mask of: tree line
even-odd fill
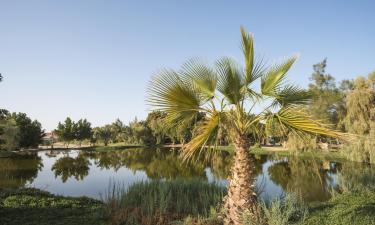
[[[306,92],[311,98],[306,107],[313,116],[329,124],[334,128],[341,131],[358,135],[358,141],[353,144],[344,148],[350,157],[359,161],[375,161],[375,71],[365,76],[359,76],[352,80],[344,80],[337,82],[334,76],[326,72],[327,58],[313,66],[313,72],[310,77],[310,82]],[[107,145],[111,143],[121,143],[137,145],[183,144],[189,142],[199,124],[203,122],[204,114],[198,115],[193,122],[186,124],[179,124],[175,126],[168,126],[165,121],[167,116],[164,112],[154,111],[149,113],[145,120],[139,120],[135,119],[128,124],[124,124],[121,120],[117,119],[113,123],[98,127],[92,127],[90,122],[85,119],[81,119],[74,123],[69,117],[59,123],[55,131],[58,136],[67,146],[74,141],[81,143],[85,141],[93,145],[100,143]],[[0,149],[12,150],[16,149],[38,147],[42,142],[44,132],[40,123],[36,120],[32,120],[24,113],[12,113],[4,109],[0,109]],[[291,134],[285,134],[273,131],[258,130],[258,135],[250,138],[253,143],[264,143],[267,138],[272,137],[273,141],[285,140],[289,148],[300,149],[307,149],[318,148],[317,143],[322,142],[328,142],[333,140],[322,136],[315,136],[307,141]],[[219,145],[229,145],[229,139],[225,129],[220,129]],[[357,151],[351,151],[354,147]]]

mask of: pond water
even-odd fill
[[[136,148],[132,149],[103,152],[87,152],[75,150],[67,151],[44,151],[36,153],[17,159],[0,159],[0,188],[36,187],[57,194],[68,196],[87,196],[100,199],[112,183],[120,184],[126,187],[136,182],[154,179],[199,179],[203,181],[216,182],[220,185],[227,185],[226,179],[229,173],[231,157],[227,155],[218,155],[213,157],[210,163],[196,162],[189,164],[183,163],[178,156],[178,152],[168,149],[150,149]],[[375,166],[347,162],[341,163],[326,161],[320,161],[316,159],[303,159],[295,157],[280,157],[269,155],[254,155],[255,161],[255,167],[256,185],[261,197],[266,200],[282,195],[285,191],[297,193],[306,201],[324,201],[330,198],[332,189],[338,190],[343,188],[340,181],[345,180],[346,184],[367,185],[374,185],[368,183],[368,177],[375,177]]]

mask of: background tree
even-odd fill
[[[309,105],[309,109],[313,116],[335,126],[335,128],[340,128],[337,124],[341,124],[344,118],[344,110],[345,103],[343,99],[343,95],[337,87],[336,88],[335,78],[330,75],[326,73],[327,59],[324,59],[323,61],[317,64],[313,65],[314,72],[309,79],[313,82],[309,84],[309,91],[312,95],[312,100]],[[343,85],[347,84],[349,83],[344,82]]]
[[[354,82],[354,89],[348,92],[346,99],[347,113],[345,120],[345,124],[348,131],[357,134],[357,140],[347,145],[345,145],[342,151],[345,156],[351,160],[370,163],[375,163],[375,85],[375,79],[372,78],[374,73],[369,74],[367,78],[363,77],[358,77]]]
[[[86,139],[90,139],[92,130],[91,125],[92,124],[85,119],[80,119],[75,125],[75,138],[78,142],[79,140],[79,145],[81,146],[82,141]]]
[[[10,117],[14,120],[19,131],[18,133],[19,139],[19,147],[22,148],[38,147],[39,144],[42,143],[42,137],[44,136],[44,132],[40,123],[36,120],[32,120],[24,113],[12,113]]]
[[[16,120],[15,122],[14,119],[1,120],[0,118],[0,149],[6,150],[10,151],[18,149],[19,145],[19,129],[16,124]]]
[[[110,141],[111,140],[113,136],[112,129],[111,125],[107,125],[103,127],[102,127],[98,130],[98,134],[101,141],[103,141],[104,145],[107,146]]]
[[[265,124],[265,128],[278,127],[284,132],[289,130],[302,136],[306,133],[325,135],[336,137],[343,137],[341,133],[331,130],[313,119],[300,105],[307,102],[308,97],[306,92],[295,86],[287,85],[285,81],[286,74],[295,61],[296,57],[287,58],[283,63],[265,68],[261,62],[254,59],[253,37],[242,29],[242,48],[245,60],[244,68],[230,58],[223,58],[217,61],[214,69],[199,60],[191,60],[184,64],[180,70],[164,69],[151,80],[149,90],[149,103],[158,110],[167,113],[167,125],[172,126],[189,124],[196,119],[200,112],[205,112],[204,122],[200,124],[190,142],[184,145],[182,153],[185,161],[204,154],[209,155],[215,152],[218,141],[218,133],[225,123],[231,139],[235,146],[235,154],[229,180],[228,194],[225,200],[224,208],[225,212],[224,224],[232,224],[237,225],[242,224],[243,213],[248,211],[254,220],[258,219],[260,211],[257,205],[257,198],[253,188],[254,168],[252,156],[248,153],[251,143],[248,137],[258,130]],[[253,88],[254,82],[260,78],[261,93],[259,93]],[[260,113],[254,111],[254,107],[264,107]]]
[[[76,130],[76,126],[74,122],[68,117],[67,117],[64,122],[64,123],[59,122],[59,123],[56,130],[55,131],[61,140],[65,142],[67,149],[69,146],[70,142],[74,140],[76,136],[75,134]]]
[[[117,142],[123,142],[124,140],[124,130],[125,126],[121,120],[120,119],[116,119],[116,121],[111,124],[112,128],[111,127],[113,134],[112,142],[116,143]]]

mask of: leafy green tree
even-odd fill
[[[116,121],[111,124],[112,128],[111,127],[113,134],[113,138],[112,142],[120,142],[124,141],[124,127],[125,127],[123,123],[120,119],[116,119]]]
[[[319,134],[335,137],[344,137],[341,133],[332,130],[320,123],[315,121],[300,105],[307,102],[308,97],[305,92],[298,87],[286,84],[285,79],[287,72],[295,62],[296,57],[292,57],[277,65],[265,68],[263,64],[254,57],[253,37],[241,28],[242,38],[242,48],[245,60],[245,66],[241,67],[238,63],[229,58],[222,58],[216,62],[215,69],[198,60],[191,60],[184,64],[181,69],[177,71],[169,69],[162,70],[159,74],[153,77],[149,89],[149,104],[155,108],[167,114],[166,125],[175,126],[182,124],[189,124],[196,119],[200,112],[205,112],[204,122],[200,124],[191,140],[182,148],[183,159],[188,160],[203,154],[209,155],[215,152],[219,132],[225,123],[231,139],[235,146],[235,154],[229,180],[228,194],[225,200],[224,208],[225,212],[224,225],[232,224],[237,225],[242,224],[242,216],[245,211],[249,212],[255,221],[261,214],[257,203],[257,198],[252,185],[254,177],[253,162],[252,156],[248,153],[251,143],[248,136],[260,129],[261,124],[265,124],[266,129],[276,124],[283,132],[288,130],[302,135],[306,133]],[[254,82],[260,78],[260,94],[253,88]],[[260,113],[253,110],[264,107]]]
[[[166,127],[164,124],[164,119],[166,118],[166,114],[159,111],[153,111],[148,114],[146,121],[147,126],[149,127],[152,133],[156,140],[156,144],[164,144],[166,140],[167,136]]]
[[[9,150],[9,151],[16,150],[19,146],[19,129],[16,124],[16,122],[12,119],[7,119],[9,120],[4,120],[0,121],[0,149]]]
[[[18,128],[19,143],[18,144],[20,148],[23,148],[38,147],[39,144],[42,143],[42,137],[44,136],[44,132],[40,123],[36,120],[32,120],[24,113],[12,113],[10,117],[10,118],[14,120]]]
[[[137,121],[137,119],[136,119],[128,125],[131,127],[133,138],[134,139],[136,144],[148,145],[152,145],[155,144],[155,139],[149,127],[148,128],[145,121]]]
[[[111,125],[107,125],[103,127],[101,127],[98,131],[99,139],[103,141],[103,142],[106,147],[112,138],[113,136],[112,128]]]
[[[86,139],[90,139],[92,130],[91,125],[92,124],[85,119],[80,119],[75,125],[75,138],[78,142],[79,141],[81,147],[81,142]]]
[[[369,134],[371,128],[371,124],[375,122],[375,89],[371,80],[364,77],[358,77],[354,82],[354,90],[350,91],[347,96],[346,101],[347,110],[346,123],[347,128],[349,132],[361,135]]]
[[[337,128],[343,128],[338,125],[341,125],[345,116],[345,105],[343,93],[336,87],[335,78],[330,75],[326,73],[327,59],[324,59],[323,61],[313,66],[314,72],[311,76],[312,83],[309,86],[309,91],[312,95],[312,100],[309,105],[309,109],[313,116],[316,118],[323,120],[327,123],[332,124]],[[350,85],[345,80],[342,84],[344,89],[344,85]]]
[[[63,123],[59,122],[59,123],[56,130],[55,131],[61,140],[65,142],[67,149],[69,146],[70,142],[74,140],[76,136],[76,126],[74,122],[68,116]]]

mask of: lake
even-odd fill
[[[155,149],[136,148],[132,149],[103,152],[92,152],[75,150],[65,151],[43,151],[30,154],[21,158],[13,159],[0,159],[0,188],[10,188],[33,187],[48,191],[52,193],[68,196],[87,196],[99,199],[113,183],[122,185],[126,188],[133,183],[153,179],[197,179],[210,182],[216,182],[220,185],[227,185],[226,179],[229,175],[231,156],[225,154],[213,156],[210,162],[195,161],[188,164],[181,161],[177,151],[169,149]],[[340,182],[344,180],[346,185],[375,185],[370,183],[368,177],[375,177],[375,165],[367,165],[350,162],[341,163],[328,161],[321,161],[317,159],[303,159],[296,157],[280,157],[273,155],[254,155],[255,163],[254,167],[256,179],[256,186],[261,198],[268,200],[280,196],[285,192],[291,192],[296,193],[308,202],[317,201],[326,201],[331,197],[332,189],[339,190],[345,188]]]

